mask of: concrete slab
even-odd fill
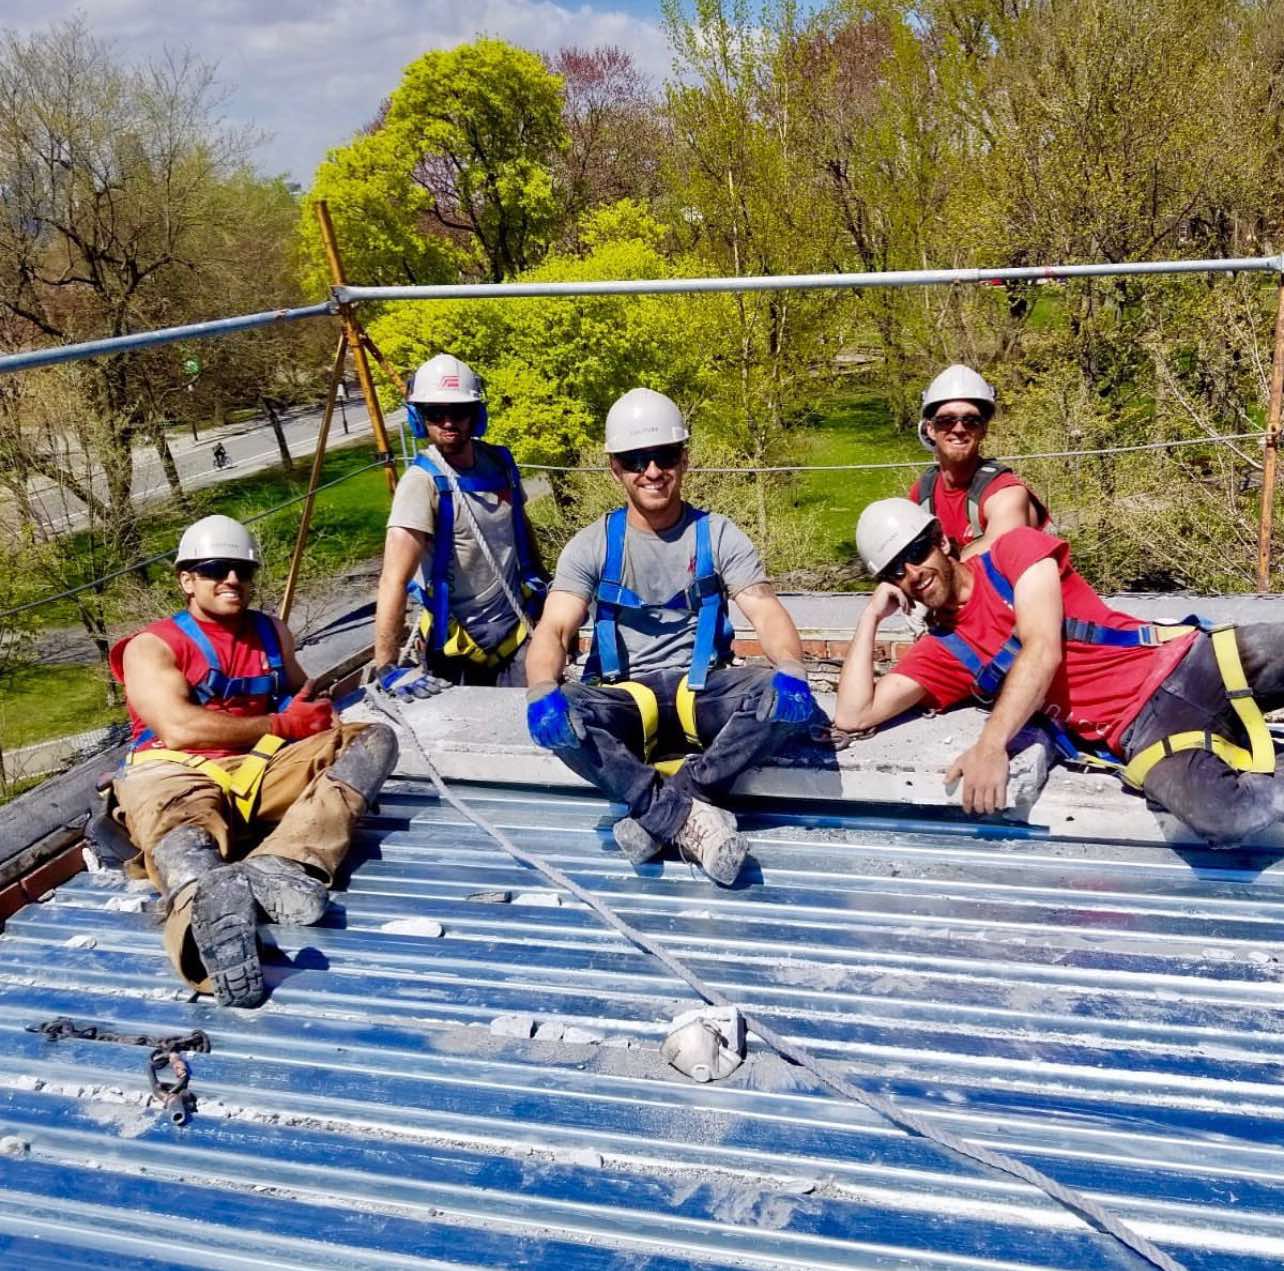
[[[943,776],[955,757],[975,741],[986,719],[983,711],[963,707],[938,716],[909,716],[838,752],[810,744],[797,746],[770,763],[744,772],[735,787],[736,794],[791,801],[818,800],[843,805],[849,812],[891,806],[907,818],[948,815],[959,807],[959,792],[944,785]],[[520,689],[455,688],[433,699],[406,704],[402,715],[447,781],[501,783],[526,787],[582,788],[585,783],[550,753],[531,744],[524,723],[525,698]],[[1009,793],[1014,805],[997,821],[1060,838],[1102,842],[1196,844],[1200,841],[1172,816],[1151,810],[1143,799],[1126,791],[1111,776],[1076,772],[1055,765],[1047,736],[1033,730],[1018,738]],[[414,745],[403,737],[399,772],[406,775],[427,775]],[[343,711],[346,720],[385,719],[360,700]],[[1279,827],[1253,845],[1284,848],[1284,827]],[[832,711],[833,695],[817,694],[824,709]]]
[[[1187,593],[1127,593],[1103,598],[1112,607],[1136,616],[1157,621],[1179,620],[1194,612],[1215,622],[1257,623],[1262,622],[1284,622],[1284,594],[1203,596]],[[850,637],[868,601],[867,593],[798,593],[781,593],[781,599],[801,632],[815,636]],[[909,632],[904,619],[895,616],[881,625],[880,632],[889,635]],[[733,603],[732,617],[738,631],[750,631],[750,625]]]

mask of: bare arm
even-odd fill
[[[287,689],[292,693],[297,692],[308,680],[307,673],[298,662],[294,637],[288,628],[279,619],[273,618],[281,648]]]
[[[962,778],[962,805],[968,812],[989,813],[1005,807],[1008,770],[1007,744],[1043,704],[1063,656],[1062,631],[1063,609],[1058,564],[1050,557],[1028,568],[1014,586],[1016,633],[1022,647],[1005,679],[997,700],[976,743],[957,758],[946,776],[947,784]]]
[[[912,678],[892,672],[876,680],[874,673],[874,646],[878,627],[887,616],[903,610],[905,601],[900,589],[889,583],[877,587],[861,617],[845,657],[838,686],[835,725],[847,731],[864,731],[900,714],[920,703],[926,695],[924,689]]]
[[[379,668],[396,662],[402,643],[406,605],[406,587],[418,567],[431,541],[431,537],[421,531],[395,526],[387,529],[376,606],[374,665]]]
[[[570,592],[554,590],[547,597],[542,616],[532,636],[526,662],[527,683],[532,686],[544,683],[560,681],[566,664],[566,651],[588,615],[589,605],[582,598]]]
[[[793,620],[768,583],[763,582],[749,586],[736,593],[732,598],[753,626],[764,654],[776,667],[786,662],[801,664],[803,655],[800,638]]]
[[[123,666],[126,694],[129,704],[165,747],[178,750],[227,748],[247,750],[264,735],[271,731],[272,715],[240,717],[201,708],[190,700],[188,683],[178,667],[172,650],[158,637],[144,632],[131,640],[124,650]],[[291,644],[287,667],[297,668]]]
[[[1009,530],[1028,526],[1034,520],[1029,492],[1024,486],[1013,486],[997,492],[985,501],[985,533],[962,550],[960,559],[966,559],[989,550],[996,539]]]

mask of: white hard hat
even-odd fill
[[[205,517],[188,527],[183,534],[177,549],[176,563],[181,567],[184,563],[214,559],[225,559],[262,565],[261,550],[256,539],[242,524],[230,517],[216,514]]]
[[[680,409],[669,397],[650,389],[639,387],[627,392],[615,401],[607,415],[605,429],[605,451],[609,454],[686,442],[690,434]]]
[[[435,356],[422,364],[415,373],[407,400],[412,403],[476,403],[482,400],[481,382],[475,372],[464,362],[450,354],[442,353]]]
[[[876,576],[906,547],[930,527],[937,523],[937,519],[918,504],[906,498],[895,497],[876,501],[866,506],[859,517],[856,529],[856,547],[869,573]]]
[[[982,406],[987,418],[993,413],[996,398],[993,387],[973,369],[961,364],[953,364],[937,375],[924,392],[922,398],[922,416],[927,419],[938,406],[947,401],[966,400],[975,402]]]

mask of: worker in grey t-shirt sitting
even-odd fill
[[[740,772],[773,752],[817,711],[801,661],[801,644],[793,621],[771,589],[758,554],[743,532],[724,517],[694,509],[681,500],[689,433],[678,406],[663,394],[637,387],[615,401],[606,419],[606,445],[612,473],[628,502],[578,533],[564,549],[527,660],[528,730],[539,745],[554,750],[567,766],[628,807],[629,815],[614,825],[614,839],[632,864],[648,860],[670,842],[723,886],[734,883],[748,848],[731,813],[718,806]],[[730,667],[733,631],[727,614],[730,596],[749,620],[774,668]],[[561,684],[566,651],[593,604],[595,636],[582,683]],[[653,758],[675,751],[685,758],[652,766]]]
[[[408,416],[414,436],[428,443],[398,483],[389,518],[376,610],[375,681],[382,690],[403,698],[428,696],[453,683],[524,686],[527,639],[536,622],[545,590],[544,574],[524,510],[525,497],[513,457],[506,448],[479,441],[488,423],[480,382],[469,366],[449,354],[438,354],[417,370],[408,397]],[[397,665],[408,591],[420,602],[417,667]]]

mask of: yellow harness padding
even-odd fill
[[[462,658],[475,665],[489,668],[499,664],[513,655],[531,633],[527,621],[520,621],[498,646],[489,652],[483,649],[460,623],[451,617],[447,637],[442,646],[442,656]],[[417,629],[427,648],[430,644],[433,621],[431,612],[425,608],[420,615]]]
[[[286,739],[272,734],[264,734],[232,773],[217,761],[187,752],[157,748],[130,753],[126,761],[130,765],[152,762],[167,762],[178,763],[211,779],[230,797],[238,813],[248,825],[256,808],[268,762],[286,743]]]
[[[1215,628],[1210,634],[1217,664],[1231,704],[1245,730],[1251,749],[1247,750],[1226,738],[1205,730],[1177,733],[1157,741],[1137,754],[1122,770],[1122,780],[1140,790],[1147,774],[1163,758],[1182,751],[1200,749],[1209,751],[1236,770],[1270,775],[1277,767],[1273,740],[1260,708],[1253,697],[1244,673],[1233,625]],[[1175,638],[1165,633],[1163,640]],[[1178,635],[1193,628],[1181,629]]]
[[[659,708],[656,694],[646,685],[633,681],[623,681],[611,686],[624,690],[633,700],[639,712],[643,731],[643,761],[651,764],[659,725]],[[698,749],[701,745],[696,726],[696,695],[688,683],[688,678],[684,675],[678,686],[675,697],[675,707],[687,741]],[[658,761],[652,765],[663,775],[671,776],[683,765],[686,755]]]

